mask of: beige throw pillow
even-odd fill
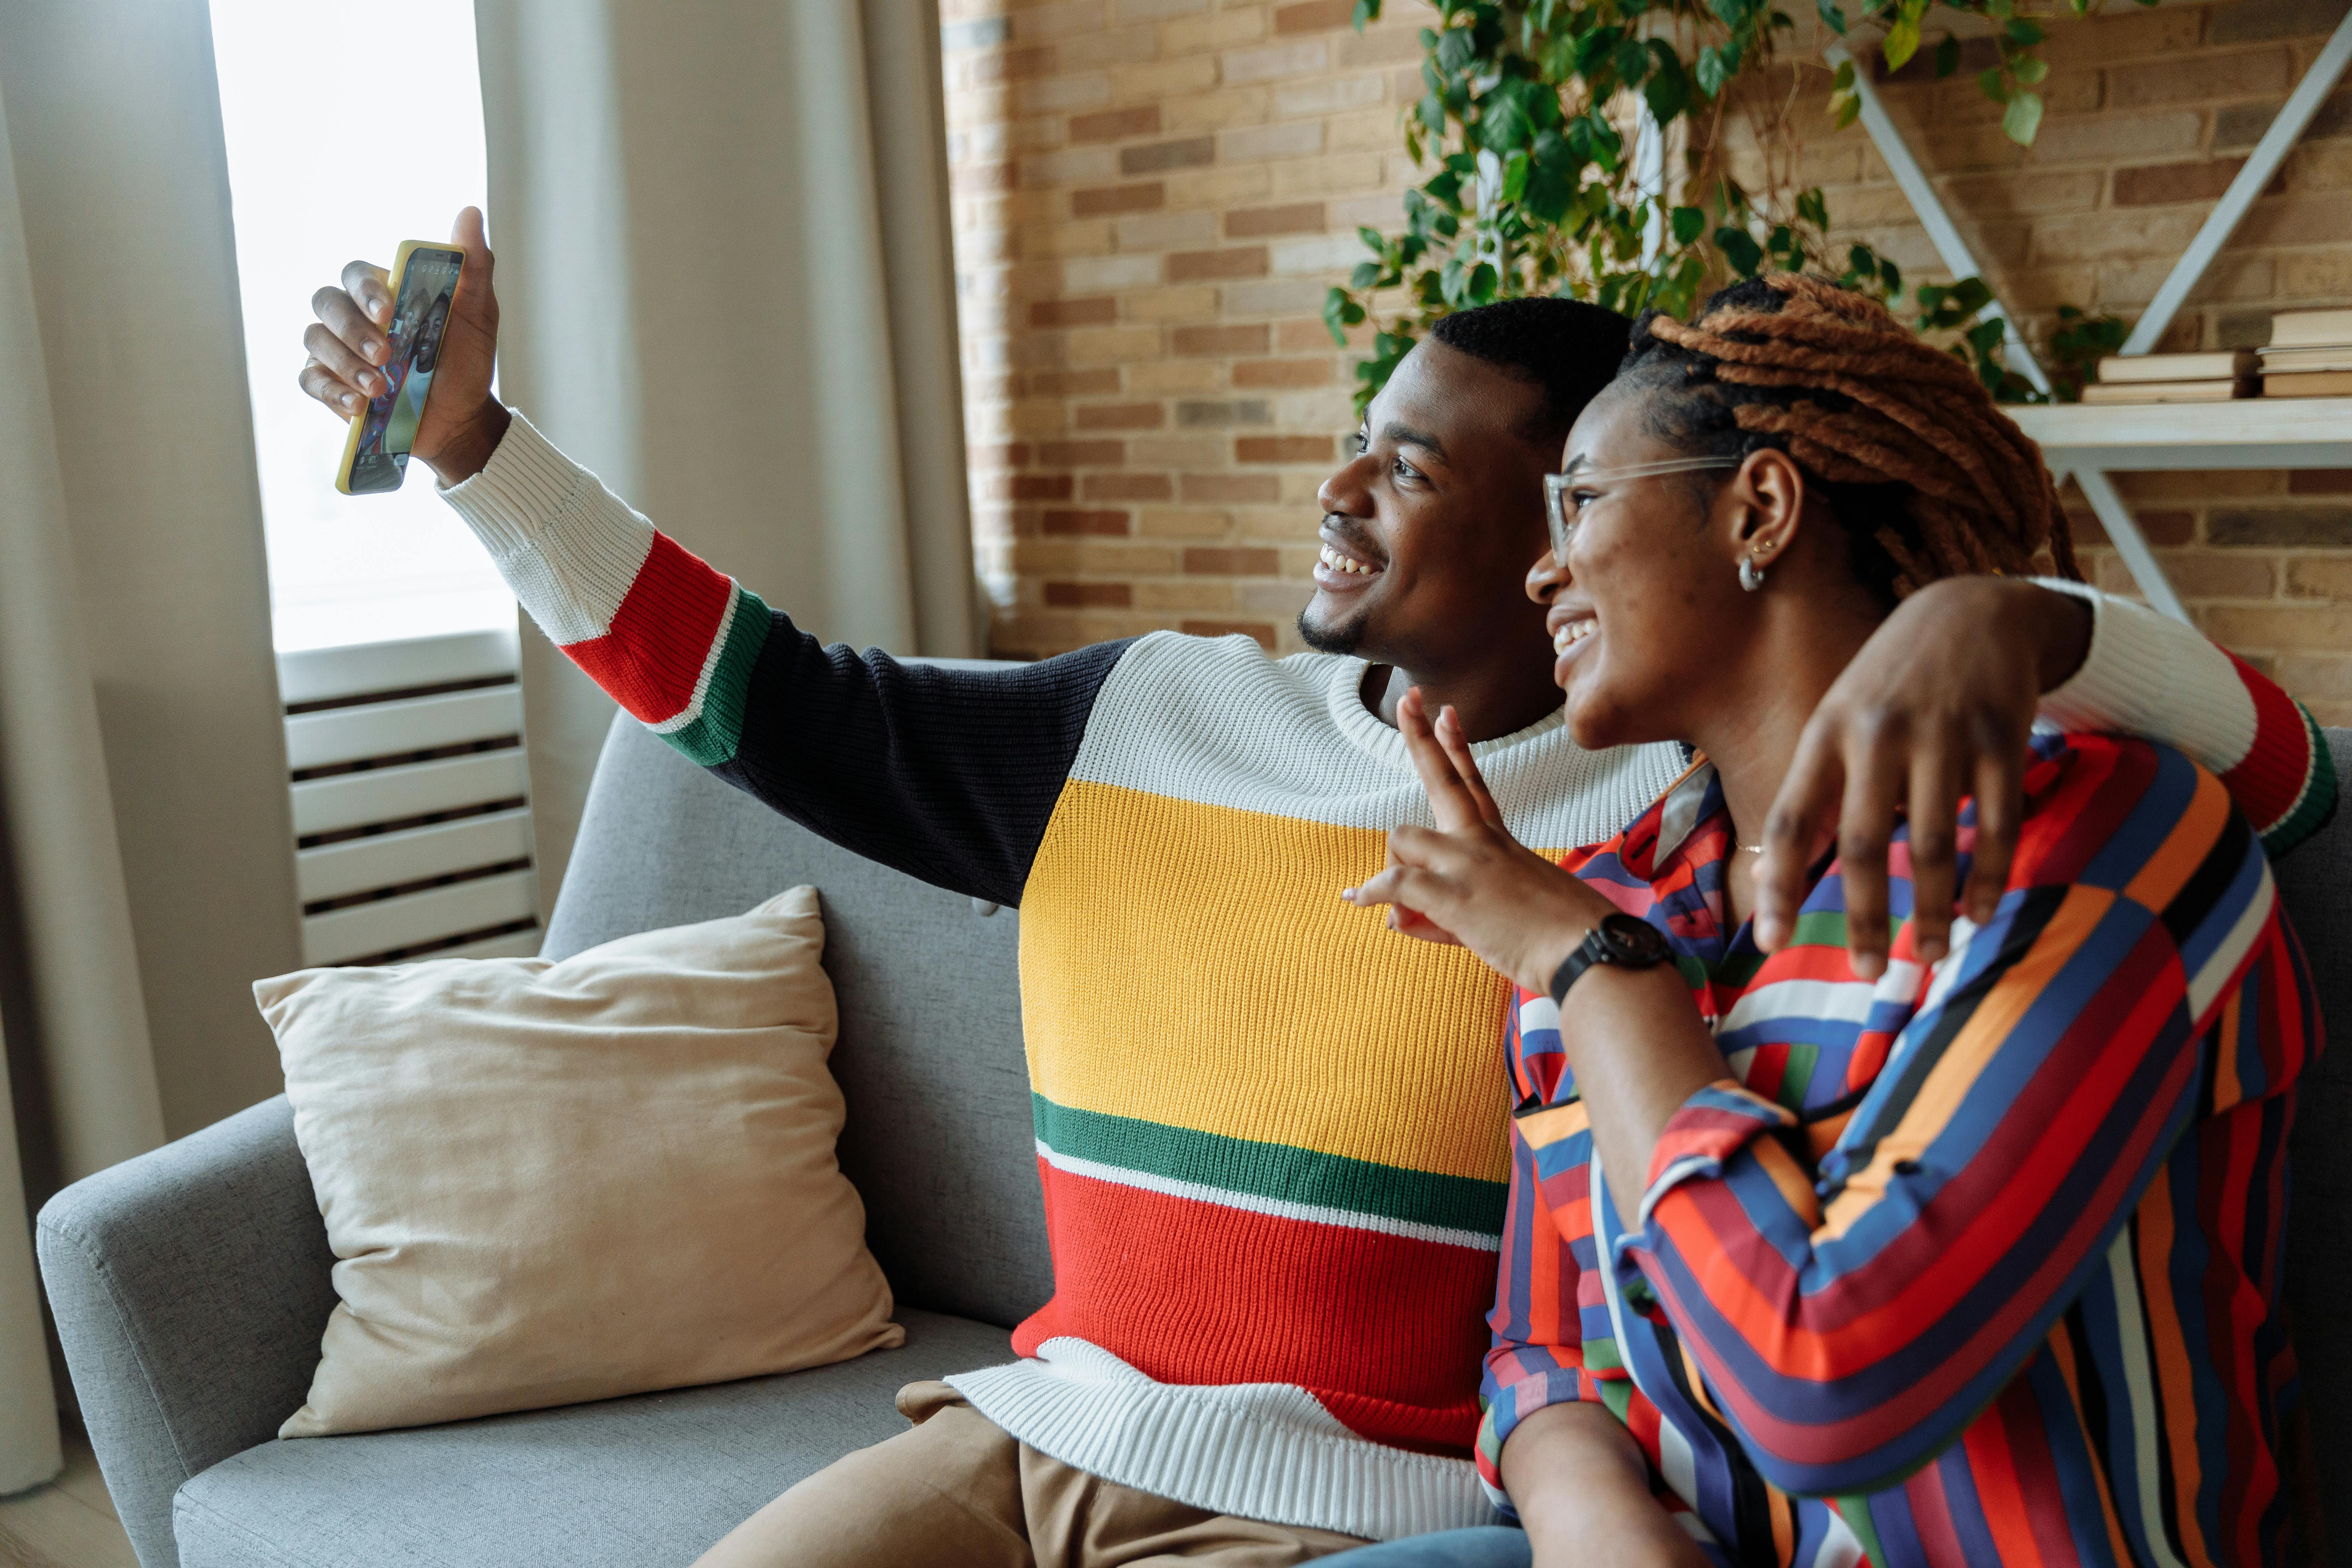
[[[257,984],[256,996],[278,1041],[298,1136],[328,1228],[338,1294],[307,1403],[280,1429],[288,1438],[411,1426],[789,1371],[902,1343],[887,1281],[865,1246],[863,1205],[834,1157],[845,1104],[825,1064],[837,1027],[815,890],[797,887],[740,917],[624,938],[563,960],[427,961],[394,968],[309,970]]]

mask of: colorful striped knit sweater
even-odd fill
[[[1015,1333],[1021,1362],[953,1380],[982,1412],[1039,1450],[1106,1478],[1211,1510],[1384,1539],[1488,1517],[1470,1449],[1510,1163],[1503,1072],[1494,1037],[1508,990],[1465,952],[1402,942],[1335,896],[1381,864],[1386,829],[1429,817],[1400,738],[1362,706],[1363,661],[1318,655],[1271,660],[1252,641],[1155,635],[1012,669],[942,669],[819,646],[747,591],[662,536],[518,417],[485,471],[447,492],[546,633],[631,711],[698,762],[839,844],[933,883],[1022,910],[1021,989],[1056,1294]],[[2122,603],[2102,601],[2089,664],[2048,706],[2053,717],[2158,731],[2224,769],[2252,816],[2296,831],[2334,784],[2297,709],[2189,632]],[[1684,770],[1674,746],[1580,752],[1558,716],[1475,749],[1515,834],[1560,849],[1610,837]]]

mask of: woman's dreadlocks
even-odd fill
[[[1890,602],[1935,579],[1970,573],[2029,574],[2046,547],[2060,576],[2080,580],[2066,518],[2038,448],[1997,406],[1966,364],[1922,341],[1876,302],[1814,277],[1779,273],[1717,292],[1689,325],[1652,311],[1636,322],[1620,375],[1653,392],[1649,423],[1658,435],[1693,451],[1741,457],[1766,447],[1784,451],[1820,486],[1833,515],[1853,541],[1856,573]]]

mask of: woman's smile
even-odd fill
[[[1591,609],[1556,604],[1547,618],[1556,656],[1554,682],[1564,689],[1567,684],[1570,664],[1600,630],[1597,614]]]

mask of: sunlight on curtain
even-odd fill
[[[210,0],[229,173],[278,648],[287,650],[513,626],[514,605],[484,552],[433,491],[431,471],[414,464],[404,489],[391,496],[343,497],[332,486],[345,426],[296,387],[311,294],[355,257],[387,264],[400,240],[443,238],[458,207],[485,201],[485,153],[472,0],[405,0],[397,8],[357,0]]]

